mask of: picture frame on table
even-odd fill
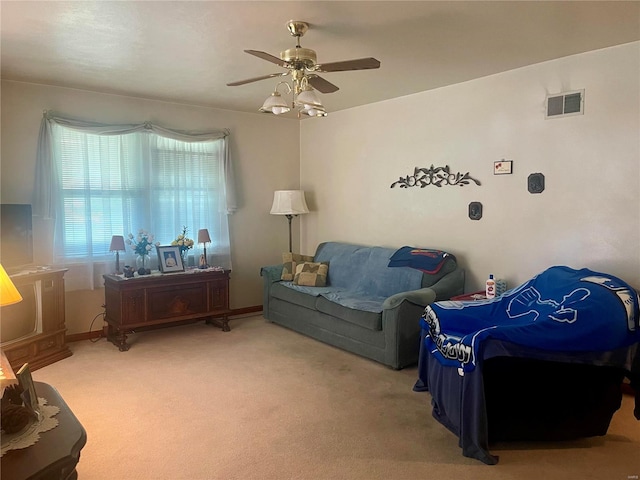
[[[184,271],[184,264],[183,264],[179,246],[158,246],[156,248],[158,256],[160,272],[165,273],[180,272]]]
[[[39,412],[39,402],[28,363],[24,363],[16,374],[19,384],[23,391],[21,395],[25,406],[30,409],[37,415]]]

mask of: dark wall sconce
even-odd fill
[[[468,215],[470,219],[475,220],[480,220],[482,217],[483,209],[483,205],[479,202],[471,202],[468,207]]]
[[[527,185],[528,183],[528,191],[533,194],[540,193],[544,192],[545,186],[545,176],[541,173],[533,173],[528,176]]]

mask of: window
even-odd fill
[[[45,154],[39,150],[37,182],[47,180],[51,182],[55,226],[53,259],[55,264],[103,264],[113,258],[109,248],[112,235],[136,235],[141,228],[153,234],[156,242],[168,246],[186,225],[189,237],[196,240],[199,228],[208,228],[212,242],[206,246],[210,264],[230,268],[230,260],[228,228],[227,182],[226,135],[216,138],[192,141],[164,136],[150,130],[148,125],[133,132],[130,125],[123,133],[104,133],[92,128],[79,129],[54,122],[50,124],[52,167],[52,179],[42,179],[47,172]],[[198,257],[202,246],[196,244],[191,253]],[[126,259],[133,260],[133,254],[131,250],[124,253]],[[46,210],[46,206],[41,206],[34,203],[36,209]],[[189,137],[184,133],[175,137]],[[93,272],[90,277],[100,277]]]

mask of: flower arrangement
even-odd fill
[[[180,251],[180,255],[184,258],[186,254],[186,252],[194,246],[194,240],[187,237],[187,232],[188,230],[186,226],[183,226],[183,232],[177,236],[176,239],[171,242],[171,246],[178,246]]]
[[[134,239],[134,234],[129,233],[126,243],[131,246],[133,250],[137,255],[141,256],[148,255],[154,246],[158,246],[160,242],[153,243],[154,236],[150,234],[141,228]]]

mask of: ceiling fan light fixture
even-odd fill
[[[273,107],[272,109],[272,113],[276,115],[283,114],[289,112],[291,109],[288,107],[283,107],[277,106],[279,107]]]
[[[280,58],[265,52],[257,50],[244,50],[245,52],[289,70],[287,72],[270,74],[235,82],[227,83],[228,86],[235,86],[275,77],[291,75],[291,85],[286,82],[280,82],[273,93],[258,111],[279,115],[297,108],[298,118],[302,115],[325,117],[327,113],[316,91],[324,94],[339,91],[338,87],[317,74],[316,72],[338,72],[354,70],[375,69],[380,68],[380,61],[371,57],[328,63],[318,64],[315,50],[304,48],[300,45],[300,38],[305,34],[309,27],[308,23],[301,21],[290,20],[286,25],[291,35],[297,38],[295,47],[280,52]],[[278,86],[282,84],[286,85],[287,93],[293,94],[291,104],[287,104],[278,92]]]
[[[328,114],[324,108],[325,107],[319,106],[314,106],[307,108],[306,109],[306,105],[300,112],[309,116],[314,117],[326,117]]]
[[[310,108],[314,106],[321,107],[323,106],[321,101],[316,92],[312,88],[307,86],[305,89],[298,94],[296,101],[299,105],[302,105],[305,109]]]
[[[282,97],[278,91],[274,91],[265,101],[259,111],[265,113],[271,113],[277,115],[289,112],[290,108],[287,103]]]

